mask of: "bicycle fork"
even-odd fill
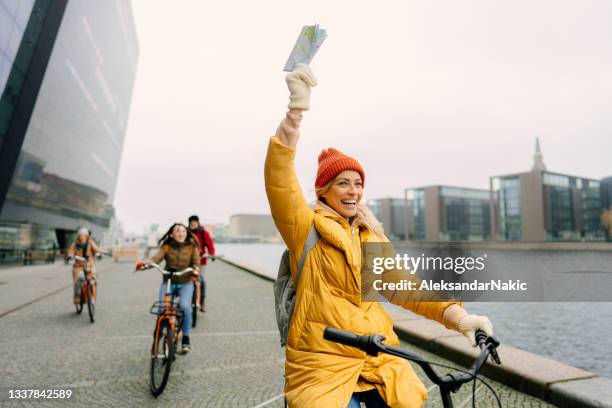
[[[164,321],[168,321],[170,325],[170,329],[172,333],[176,333],[176,316],[165,316],[162,314],[157,321],[157,326],[155,332],[155,337],[153,354],[157,356],[158,354],[159,336],[161,332],[161,326]],[[164,295],[162,306],[163,309],[167,309],[165,305],[170,305],[171,299],[171,282],[168,278],[167,284],[166,291]]]

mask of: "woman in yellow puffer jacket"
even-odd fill
[[[289,110],[269,144],[265,165],[266,191],[275,223],[291,253],[291,269],[293,278],[308,234],[313,222],[321,238],[307,256],[302,271],[286,347],[285,396],[290,407],[305,408],[350,408],[363,399],[368,407],[419,408],[427,398],[426,390],[409,363],[402,359],[384,354],[372,357],[357,349],[324,340],[323,331],[328,326],[362,334],[380,333],[386,337],[386,344],[399,345],[392,321],[382,306],[375,302],[361,302],[361,242],[387,242],[380,224],[361,202],[366,173],[357,161],[334,149],[326,149],[321,152],[315,185],[317,201],[310,207],[304,199],[294,170],[294,161],[302,113],[309,109],[310,88],[316,85],[316,79],[308,66],[300,64],[286,79],[290,94]],[[425,317],[439,322],[466,335],[474,345],[474,331],[479,328],[492,335],[492,326],[487,317],[467,314],[458,302],[407,302],[400,305]]]

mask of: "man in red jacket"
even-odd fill
[[[199,298],[200,304],[200,311],[206,312],[206,306],[205,302],[206,292],[206,287],[204,278],[204,274],[207,262],[209,256],[214,257],[215,254],[214,243],[209,233],[200,225],[199,218],[196,214],[189,217],[189,227],[191,232],[198,238],[200,254],[201,259],[200,260],[201,268],[199,276],[200,282],[200,294]],[[214,258],[210,258],[212,259],[214,262]]]

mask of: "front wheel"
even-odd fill
[[[197,322],[198,304],[195,289],[194,292],[192,299],[192,328],[195,328]],[[193,288],[196,289],[197,291],[197,288]]]
[[[82,312],[83,308],[83,301],[81,300],[79,300],[79,302],[75,304],[74,304],[76,311],[77,314],[80,314]]]
[[[82,284],[82,280],[80,278],[75,282],[74,289],[74,297],[78,297],[79,301],[75,305],[76,313],[79,314],[82,312],[84,303]]]
[[[88,312],[91,323],[95,322],[95,304],[93,294],[93,284],[92,284],[88,282],[87,285],[87,300]]]
[[[175,349],[172,329],[168,320],[164,319],[160,324],[159,321],[154,335],[154,339],[151,352],[150,381],[151,393],[156,397],[160,395],[164,390],[168,380],[171,368],[172,361],[174,360]]]

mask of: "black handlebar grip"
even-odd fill
[[[497,352],[496,349],[500,344],[498,340],[493,336],[488,336],[484,331],[480,330],[476,330],[475,335],[476,341],[479,347],[482,349],[488,345],[492,345],[489,347],[490,355],[494,362],[501,365],[501,361]]]
[[[361,343],[360,339],[362,336],[342,330],[335,328],[329,327],[325,328],[323,337],[327,340],[350,346],[360,348]]]
[[[368,335],[360,335],[334,328],[328,327],[324,330],[323,337],[328,340],[360,349],[370,355],[375,356],[384,348],[382,341],[386,338],[383,336],[378,334]]]
[[[483,330],[478,329],[475,333],[475,339],[478,346],[483,346],[485,343],[488,336],[487,335]]]

